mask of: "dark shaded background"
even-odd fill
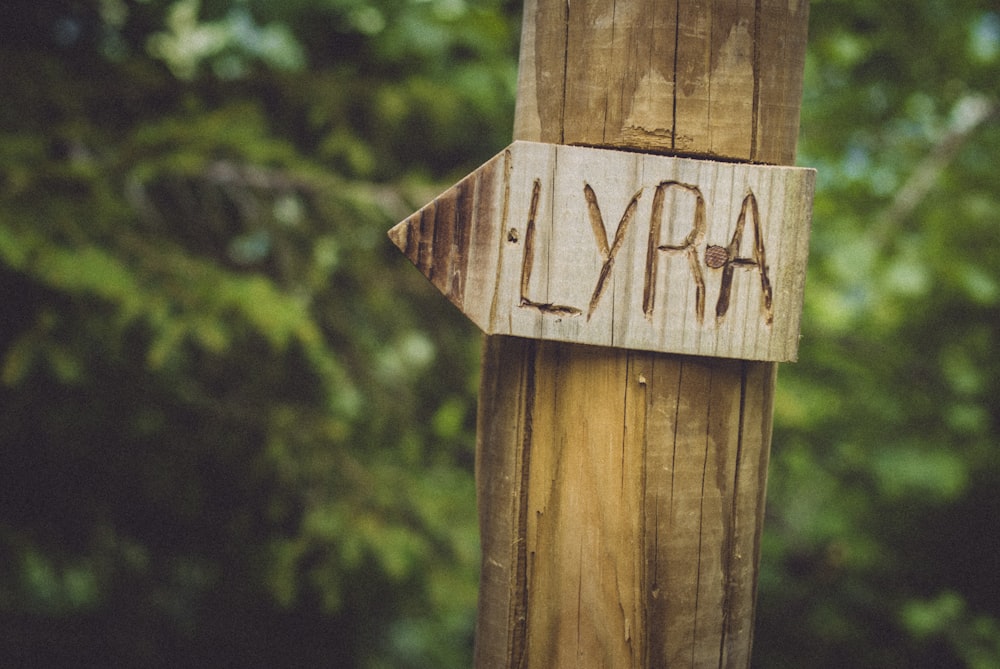
[[[466,667],[471,662],[478,556],[472,470],[479,336],[390,247],[383,232],[509,142],[521,4],[494,0],[146,0],[11,0],[0,18],[0,599],[0,664],[6,667],[201,666]],[[820,169],[800,363],[781,367],[755,647],[759,667],[994,667],[1000,665],[1000,466],[997,461],[1000,297],[1000,130],[997,123],[1000,14],[991,2],[929,0],[907,3],[814,1],[799,162]]]

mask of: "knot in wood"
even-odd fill
[[[710,268],[717,269],[723,267],[730,259],[727,249],[723,247],[715,245],[707,246],[705,253],[705,263]]]

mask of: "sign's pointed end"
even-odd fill
[[[417,264],[417,245],[414,240],[413,229],[414,218],[419,217],[419,211],[418,214],[413,215],[394,226],[387,233],[389,238],[396,247],[415,265]]]
[[[391,241],[403,254],[437,289],[465,314],[471,317],[465,308],[465,290],[470,250],[470,236],[468,232],[473,225],[472,212],[459,204],[471,201],[471,182],[468,178],[443,193],[419,210],[389,230],[388,235]]]

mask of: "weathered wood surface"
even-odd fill
[[[770,434],[775,365],[625,351],[492,336],[487,341],[480,401],[478,471],[483,557],[476,667],[743,667],[748,666]]]
[[[517,141],[479,169],[389,232],[393,241],[434,284],[486,333],[654,351],[755,360],[787,361],[796,359],[806,266],[814,170],[752,165]]]
[[[478,423],[477,478],[483,556],[475,655],[477,668],[749,667],[776,364],[645,352],[491,335],[485,342]],[[574,0],[526,0],[514,139],[704,156],[787,165],[794,160],[808,9],[804,0],[670,2]],[[609,230],[619,219],[613,214],[604,218]]]
[[[794,164],[798,128],[808,12],[807,0],[629,0],[625,2],[526,0],[522,36],[514,138],[532,141],[712,157],[782,165]]]

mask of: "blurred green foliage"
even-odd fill
[[[479,341],[474,329],[414,273],[386,241],[384,231],[510,141],[521,3],[492,0],[43,0],[14,0],[0,31],[0,316],[0,659],[5,666],[206,666],[464,667],[470,664],[479,558],[472,469]],[[800,363],[781,367],[754,664],[762,667],[992,667],[1000,664],[1000,466],[994,453],[1000,424],[1000,204],[999,171],[1000,13],[988,1],[814,1],[799,162],[820,169]]]

